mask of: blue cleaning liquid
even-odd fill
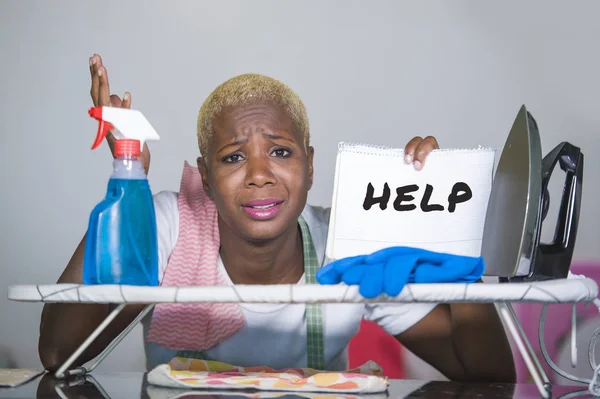
[[[122,179],[113,177],[109,180],[106,198],[98,204],[91,213],[86,241],[83,274],[83,284],[114,284],[152,286],[158,286],[158,257],[155,213],[151,190],[147,179]]]

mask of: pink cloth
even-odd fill
[[[170,257],[161,286],[204,286],[226,285],[226,280],[218,267],[218,263],[220,240],[216,206],[203,189],[201,176],[197,168],[185,162],[178,200],[179,218],[179,231],[177,243]],[[237,304],[226,304],[213,303],[209,304],[158,304],[154,309],[147,340],[172,350],[205,350],[226,339],[239,330],[245,322],[242,312]]]

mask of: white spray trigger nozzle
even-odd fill
[[[120,108],[101,106],[90,108],[88,112],[91,117],[99,121],[99,125],[95,141],[91,149],[97,148],[106,136],[111,129],[116,139],[131,139],[140,141],[140,150],[143,149],[144,142],[152,140],[161,140],[155,129],[140,111],[124,108]]]

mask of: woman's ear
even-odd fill
[[[197,166],[202,178],[203,187],[205,191],[209,198],[213,199],[211,193],[209,183],[208,175],[208,171],[206,163],[206,160],[202,157],[198,157],[197,160]]]
[[[308,147],[307,155],[308,167],[308,177],[309,181],[308,190],[312,189],[313,181],[313,171],[314,173],[313,165],[314,153],[314,149],[312,146]]]

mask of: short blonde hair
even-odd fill
[[[197,129],[198,146],[202,157],[206,157],[209,144],[214,134],[213,122],[225,108],[237,107],[259,102],[270,102],[281,106],[288,114],[292,120],[295,131],[303,135],[305,148],[308,148],[310,138],[308,118],[304,104],[296,93],[283,83],[275,79],[258,74],[244,74],[232,78],[219,85],[208,97],[204,102],[198,114]]]

